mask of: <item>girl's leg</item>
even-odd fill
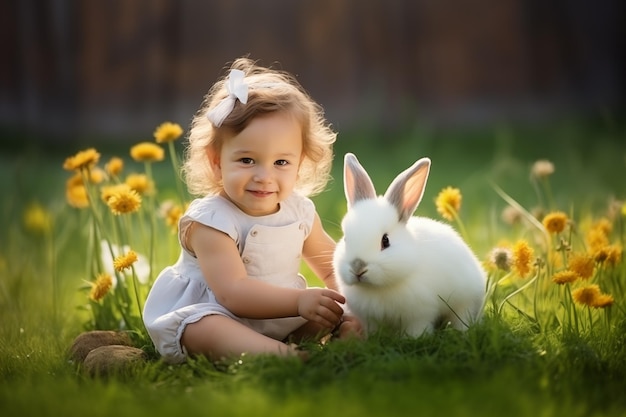
[[[187,325],[183,333],[181,342],[190,355],[204,355],[213,360],[218,360],[229,357],[238,356],[243,353],[254,354],[267,353],[287,356],[298,354],[294,348],[274,339],[263,335],[228,317],[220,315],[209,315],[194,323]]]

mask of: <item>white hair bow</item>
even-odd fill
[[[238,98],[242,104],[246,104],[248,99],[248,84],[244,82],[245,74],[242,70],[232,69],[230,72],[225,84],[228,95],[218,104],[211,110],[207,112],[207,117],[216,127],[220,127],[225,119],[232,111]]]

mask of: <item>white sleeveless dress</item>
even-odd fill
[[[211,196],[194,200],[179,222],[179,241],[181,245],[181,253],[176,263],[166,268],[160,273],[150,291],[145,304],[143,314],[145,326],[157,350],[168,363],[183,362],[188,355],[181,343],[181,337],[186,325],[195,322],[208,315],[220,314],[238,321],[264,335],[280,341],[307,321],[300,317],[259,320],[238,317],[219,304],[203,276],[196,257],[184,247],[184,236],[192,222],[197,222],[221,231],[231,237],[237,246],[249,277],[284,287],[306,288],[306,280],[299,274],[303,244],[312,227],[315,211],[313,202],[305,197],[295,194],[281,203],[279,212],[267,216],[253,217],[242,212],[228,200],[219,196]]]

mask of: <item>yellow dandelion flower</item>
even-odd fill
[[[129,174],[126,178],[125,182],[130,188],[134,190],[141,195],[151,194],[154,189],[154,183],[144,174]]]
[[[598,285],[593,284],[595,285],[591,285],[577,289],[572,292],[572,296],[576,302],[580,304],[585,305],[596,308],[604,308],[610,306],[614,303],[614,299],[611,295],[602,293]]]
[[[29,231],[38,234],[45,234],[51,231],[52,227],[52,219],[50,213],[44,209],[45,208],[38,203],[33,203],[27,207],[24,213],[23,218],[24,227]]]
[[[605,308],[611,306],[614,302],[614,297],[608,294],[599,294],[593,301],[591,307],[598,308]]]
[[[568,222],[568,218],[566,214],[559,211],[548,213],[544,218],[542,222],[547,231],[554,234],[561,233],[565,228]]]
[[[131,189],[129,185],[125,183],[111,185],[103,186],[101,189],[101,198],[103,202],[107,203],[111,196],[117,193],[125,193],[130,191]]]
[[[114,177],[119,175],[123,169],[124,167],[124,163],[122,159],[118,157],[112,157],[105,165],[105,170],[110,176]]]
[[[113,285],[113,280],[110,274],[106,273],[103,273],[98,276],[96,280],[92,285],[89,298],[94,301],[99,301],[109,292]]]
[[[71,185],[66,188],[66,200],[71,207],[78,208],[85,208],[89,206],[89,200],[87,190],[82,183],[77,185]]]
[[[534,251],[529,245],[527,241],[523,240],[519,240],[519,241],[515,243],[512,250],[513,256],[512,264],[514,269],[520,277],[525,277],[531,270],[534,260]]]
[[[438,194],[435,202],[437,209],[441,216],[450,221],[454,220],[456,212],[457,214],[461,207],[462,196],[459,189],[451,187],[447,187]]]
[[[619,244],[610,245],[604,246],[592,252],[595,262],[608,265],[615,266],[621,261],[622,252],[622,248]]]
[[[575,301],[576,302],[583,305],[592,306],[597,298],[601,295],[601,292],[599,286],[594,284],[595,285],[589,285],[572,291],[572,296]]]
[[[587,245],[592,252],[598,251],[607,246],[609,246],[609,239],[607,235],[600,229],[596,228],[590,228],[585,235],[585,240]]]
[[[95,167],[89,171],[89,181],[93,184],[99,184],[104,181],[104,180],[106,176],[105,172],[101,169],[97,167]]]
[[[512,252],[509,248],[497,247],[490,252],[489,257],[489,261],[497,268],[504,271],[508,272],[510,269],[513,261],[512,258]]]
[[[64,169],[69,171],[80,170],[86,168],[90,168],[94,166],[99,161],[100,155],[94,148],[90,148],[83,151],[78,152],[77,154],[71,157],[67,157],[63,165]]]
[[[621,207],[621,212],[622,216],[626,216],[626,203],[624,203]]]
[[[174,232],[178,230],[178,223],[183,214],[185,209],[171,200],[166,200],[160,205],[159,210],[159,216],[165,220],[166,225],[170,227]]]
[[[608,256],[605,263],[615,266],[621,262],[623,250],[622,246],[618,244],[614,244],[616,245],[610,245],[608,249]]]
[[[537,160],[533,165],[531,169],[531,176],[539,179],[546,178],[551,175],[555,172],[554,164],[547,160]]]
[[[131,147],[130,154],[133,159],[138,162],[151,162],[160,161],[164,159],[164,149],[158,145],[150,142],[143,142]]]
[[[157,143],[165,143],[174,141],[178,139],[182,134],[183,130],[179,124],[169,122],[165,122],[158,126],[154,132],[154,137]]]
[[[116,257],[113,262],[115,271],[121,272],[129,268],[137,261],[138,257],[136,252],[130,249],[126,254]]]
[[[119,215],[138,211],[141,206],[141,198],[137,192],[130,189],[126,190],[120,189],[112,194],[106,201],[106,203],[114,215]]]
[[[608,253],[608,246],[605,246],[593,251],[592,250],[592,255],[596,263],[601,264],[605,262],[608,258],[609,254]]]
[[[177,230],[178,226],[178,223],[183,214],[183,209],[179,206],[174,206],[170,211],[169,210],[165,219],[167,225],[171,227],[173,229]]]
[[[594,258],[590,254],[584,253],[573,253],[568,261],[568,269],[576,273],[580,278],[585,279],[589,279],[593,274],[595,263]]]
[[[592,228],[601,232],[608,236],[610,235],[613,229],[613,225],[610,220],[604,217],[595,222],[592,226]]]
[[[578,276],[574,271],[568,270],[564,270],[554,274],[552,277],[552,281],[556,283],[557,284],[561,285],[574,282],[578,277]]]
[[[84,184],[82,174],[79,172],[77,172],[69,178],[66,182],[66,188],[69,188],[75,186],[83,186]]]

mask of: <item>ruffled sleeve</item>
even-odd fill
[[[186,212],[181,218],[179,222],[179,241],[184,250],[191,253],[185,245],[185,237],[192,222],[196,222],[220,231],[226,234],[230,237],[238,244],[240,235],[236,221],[233,216],[231,211],[225,206],[225,202],[220,197],[212,196],[194,200],[190,205]]]

